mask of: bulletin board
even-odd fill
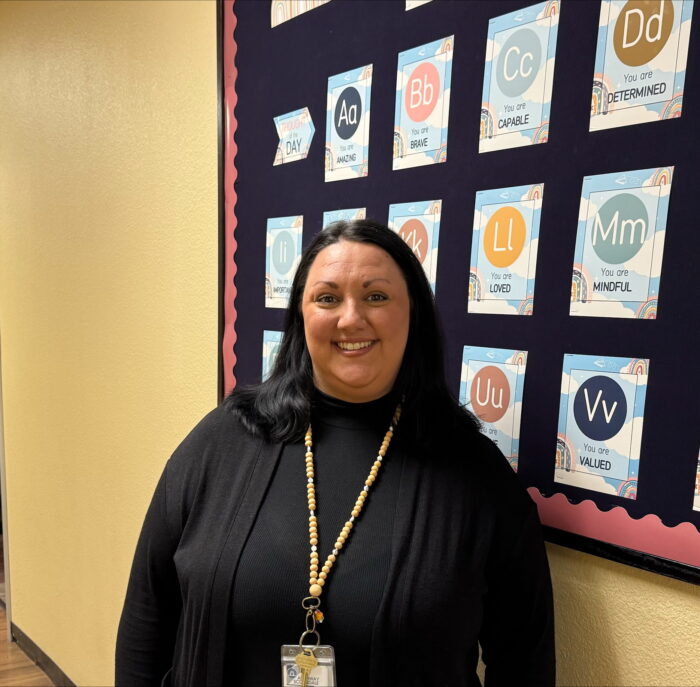
[[[433,288],[446,338],[446,373],[455,396],[483,419],[483,431],[495,440],[537,504],[548,540],[691,582],[700,583],[700,384],[697,273],[700,238],[694,206],[700,159],[698,21],[691,0],[650,3],[615,1],[306,0],[219,2],[219,54],[221,89],[221,394],[263,378],[278,343],[289,285],[299,253],[325,224],[337,218],[367,217],[389,225],[409,243],[420,258]]]

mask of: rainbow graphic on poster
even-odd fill
[[[468,298],[468,312],[475,313],[529,315],[533,314],[535,279],[540,219],[544,189],[543,183],[476,192],[476,196],[470,264]]]
[[[393,170],[445,162],[447,157],[447,145],[452,61],[454,45],[454,35],[400,53],[398,58],[393,149]]]
[[[330,224],[337,221],[344,221],[361,220],[366,218],[366,208],[355,208],[353,209],[342,209],[331,211],[327,211],[323,213],[323,227],[326,227]]]
[[[549,0],[489,20],[484,71],[479,142],[479,153],[543,143],[548,140],[550,112],[560,7],[560,0]]]
[[[603,0],[601,4],[591,103],[590,131],[594,131],[680,117],[682,113],[682,103],[694,0],[659,0],[655,2],[627,2],[623,0]]]
[[[645,359],[566,354],[564,358],[560,400],[557,443],[554,474],[554,482],[631,499],[636,499],[649,360]]]
[[[325,182],[368,176],[368,163],[372,64],[329,77],[327,95],[325,160]]]
[[[303,215],[273,218],[267,219],[266,248],[265,297],[265,307],[274,308],[286,308],[295,271],[301,257],[302,241]]]
[[[263,330],[263,337],[262,360],[262,380],[264,381],[268,376],[276,358],[283,334],[281,331],[267,330]]]
[[[578,222],[570,301],[570,315],[646,319],[656,319],[667,217],[674,167],[663,167],[584,177],[583,181]]]
[[[517,472],[522,399],[527,358],[527,351],[469,346],[464,346],[460,383],[460,401],[482,421],[482,432],[493,440],[508,460],[512,468]]]
[[[432,200],[410,203],[392,204],[389,209],[388,226],[400,235],[411,248],[423,267],[433,292],[435,292],[437,269],[439,234],[442,200]]]

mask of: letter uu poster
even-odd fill
[[[476,192],[468,291],[468,311],[474,313],[532,315],[533,311],[536,265],[540,219],[544,188],[543,183]]]
[[[329,77],[328,82],[327,103],[325,160],[325,182],[368,176],[368,161],[372,64]]]
[[[656,319],[667,216],[674,167],[663,167],[585,177],[583,181],[572,277],[570,315],[649,319]]]
[[[400,53],[398,59],[393,150],[393,170],[445,162],[447,157],[447,143],[452,61],[454,42],[454,35]]]
[[[263,330],[263,337],[262,370],[262,380],[264,381],[268,376],[276,358],[283,334],[281,331]]]
[[[636,499],[649,360],[643,359],[566,354],[564,360],[561,388],[554,482],[631,499]]]
[[[422,265],[434,294],[435,289],[437,270],[439,232],[442,200],[433,200],[409,203],[392,204],[389,209],[388,226],[401,236],[414,253]]]
[[[327,211],[323,213],[323,227],[325,228],[330,224],[337,221],[344,221],[361,220],[366,218],[366,208],[354,208],[352,209],[342,209],[331,211]]]
[[[286,308],[295,271],[301,256],[302,240],[303,215],[289,217],[271,218],[267,219],[266,250],[265,301],[265,307],[274,308]]]
[[[602,0],[593,81],[589,131],[593,131],[679,117],[681,113],[693,7],[693,0],[657,0],[652,2],[639,0]]]
[[[560,7],[560,0],[549,0],[489,20],[484,72],[479,141],[479,153],[543,143],[548,140],[550,112]]]
[[[527,358],[527,351],[469,346],[464,346],[460,385],[460,401],[482,421],[482,432],[493,440],[508,460],[512,468],[517,471],[522,398]]]

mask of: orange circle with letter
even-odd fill
[[[484,230],[483,245],[484,251],[488,261],[495,267],[502,268],[510,267],[520,255],[525,244],[527,231],[525,219],[517,209],[510,206],[499,208],[491,217]]]
[[[485,422],[494,422],[500,420],[505,414],[508,409],[510,401],[510,387],[506,376],[501,369],[491,364],[480,369],[473,378],[470,391],[471,411]]]
[[[401,227],[398,232],[401,237],[412,250],[422,265],[425,261],[429,249],[427,232],[424,223],[417,219],[413,218],[406,221]]]
[[[615,24],[613,39],[613,44],[616,55],[626,65],[634,67],[644,65],[659,54],[666,44],[671,34],[674,20],[674,10],[672,0],[629,0],[623,7]]]

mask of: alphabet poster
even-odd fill
[[[698,460],[695,481],[695,491],[693,505],[693,509],[700,512],[700,455],[699,453]]]
[[[266,244],[265,307],[272,308],[286,308],[291,289],[293,276],[301,256],[303,215],[289,217],[269,218],[267,224]]]
[[[447,157],[448,124],[454,35],[400,53],[398,58],[393,149],[393,170],[445,162]]]
[[[549,0],[517,11],[494,18],[489,21],[484,72],[479,142],[479,153],[547,142],[549,134],[549,123],[560,4],[559,0]]]
[[[527,358],[527,351],[469,346],[464,346],[460,385],[460,401],[482,421],[482,432],[495,442],[508,460],[513,469],[517,471],[523,388]]]
[[[559,483],[636,500],[649,360],[567,354],[564,358],[561,390],[554,480]]]
[[[388,226],[400,235],[411,248],[423,267],[429,282],[434,293],[437,271],[439,232],[442,201],[437,200],[397,204],[392,204],[389,209]]]
[[[331,211],[327,211],[323,213],[323,227],[325,228],[330,224],[337,221],[349,221],[362,219],[366,219],[366,208],[355,208],[353,209],[343,209]]]
[[[306,159],[315,130],[309,109],[305,107],[273,118],[279,139],[278,145],[273,163],[273,166]]]
[[[479,313],[533,315],[535,277],[540,219],[544,188],[543,183],[477,192],[472,239],[468,295],[468,312]]]
[[[263,335],[262,373],[262,380],[266,379],[274,363],[282,337],[282,331],[264,330]]]
[[[372,75],[372,64],[333,76],[328,79],[325,157],[325,182],[367,176],[368,172],[368,158],[370,115],[370,102]]]
[[[585,177],[583,181],[572,280],[570,314],[576,315],[648,319],[656,319],[666,223],[674,167],[664,167]]]
[[[591,104],[590,131],[673,118],[681,116],[687,58],[693,6],[693,0],[660,0],[656,2],[626,2],[622,0],[603,0],[601,5]]]

